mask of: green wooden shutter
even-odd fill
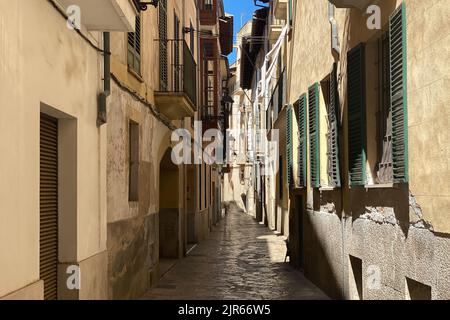
[[[330,130],[329,134],[330,144],[330,150],[328,150],[331,170],[330,175],[331,184],[336,187],[340,187],[341,185],[339,162],[339,147],[338,124],[339,100],[338,96],[337,73],[337,64],[334,62],[332,71],[330,77],[330,102],[328,115],[330,124]]]
[[[365,93],[365,45],[362,43],[349,52],[347,57],[348,91],[348,136],[349,180],[351,186],[365,185],[366,179],[366,144]]]
[[[393,177],[395,183],[408,182],[408,141],[407,106],[407,67],[406,28],[406,10],[404,1],[401,6],[394,11],[390,18],[389,25],[390,51],[390,93],[392,120],[392,134]]]
[[[299,135],[298,158],[298,178],[300,187],[307,187],[307,105],[306,107],[307,101],[306,93],[299,98],[298,111],[298,121]]]
[[[137,16],[135,22],[135,32],[131,33],[128,33],[128,67],[140,75],[141,69],[141,20],[140,16]]]
[[[309,126],[310,148],[310,165],[311,185],[314,189],[320,187],[320,168],[319,145],[319,96],[318,83],[316,83],[308,89],[308,93],[309,103],[308,107],[309,111]]]
[[[291,186],[293,181],[293,154],[292,149],[293,151],[292,134],[292,123],[293,121],[292,116],[293,112],[292,107],[293,106],[289,105],[286,111],[286,150],[287,172],[287,180],[288,186]]]
[[[292,0],[288,0],[288,20],[290,25],[292,25],[293,21],[292,22],[293,18],[293,5]]]

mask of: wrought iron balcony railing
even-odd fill
[[[193,104],[195,109],[197,106],[197,65],[193,56],[187,44],[184,40],[176,40],[160,40],[160,54],[166,58],[160,61],[164,64],[160,69],[160,92],[171,93],[182,93],[186,94]],[[163,60],[170,61],[170,63],[165,62]]]

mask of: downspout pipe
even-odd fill
[[[335,7],[330,1],[328,4],[328,15],[329,21],[331,25],[331,41],[332,51],[336,53],[338,57],[338,59],[340,58],[341,50],[339,42],[338,34],[338,30],[337,23],[335,19]]]
[[[111,65],[110,63],[111,59],[110,46],[110,32],[104,32],[103,35],[104,46],[103,50],[104,60],[104,74],[103,78],[104,84],[104,91],[100,94],[99,98],[98,113],[97,122],[98,126],[100,126],[107,123],[107,99],[111,93],[111,74],[110,69]]]

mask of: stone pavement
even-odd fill
[[[234,300],[238,299],[295,300],[328,299],[323,293],[306,279],[301,273],[284,262],[286,250],[284,241],[285,237],[279,236],[270,231],[264,226],[259,224],[250,216],[232,207],[225,218],[213,229],[207,240],[202,242],[185,258],[178,261],[171,270],[166,273],[157,285],[146,294],[142,299],[177,299],[181,300],[190,299],[194,300],[201,299]]]

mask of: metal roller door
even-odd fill
[[[40,279],[44,281],[44,296],[45,300],[57,300],[57,276],[58,254],[58,124],[57,120],[41,114],[40,127]]]

